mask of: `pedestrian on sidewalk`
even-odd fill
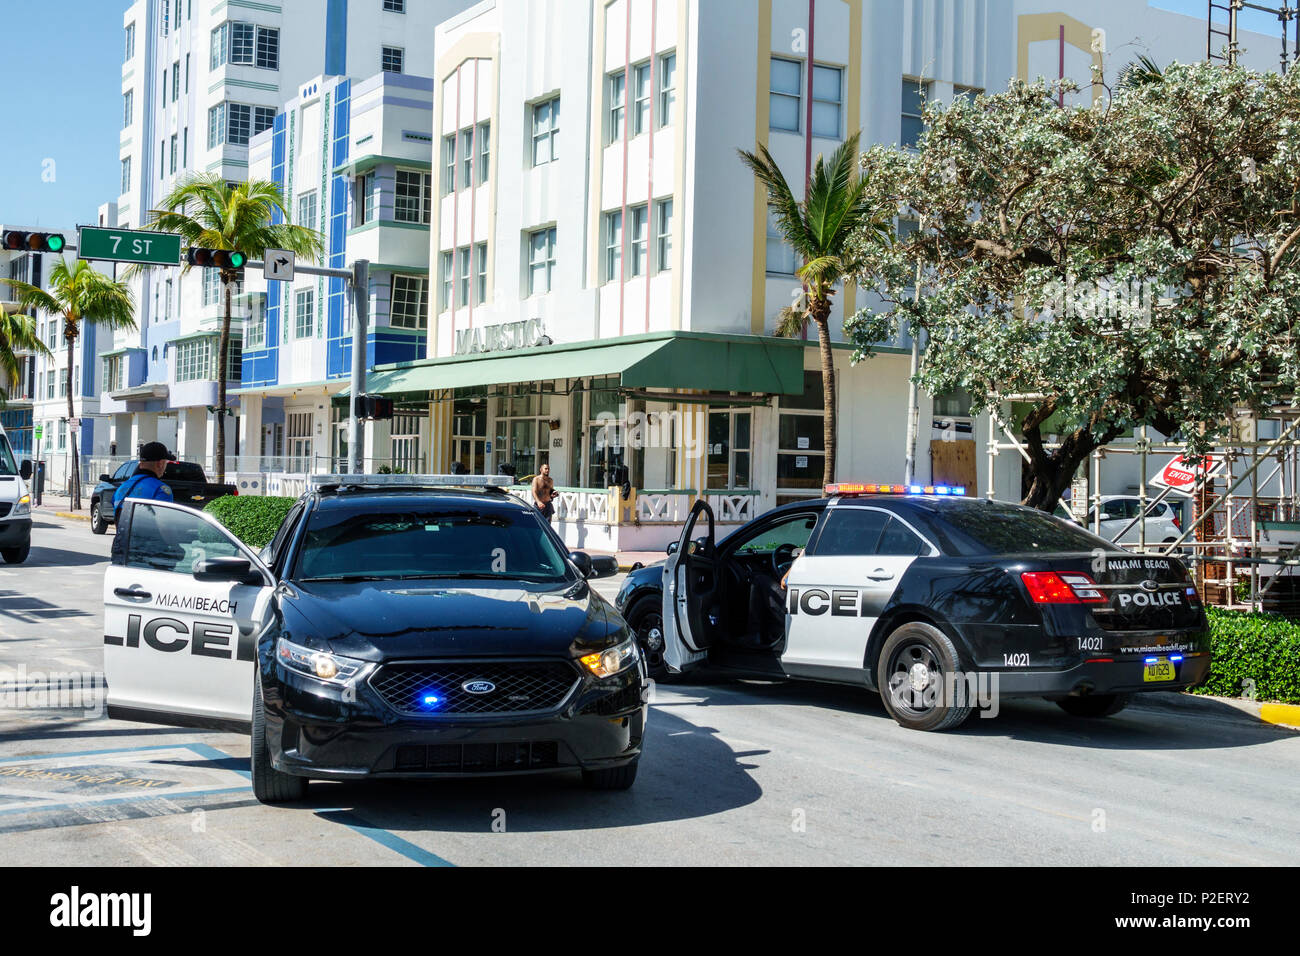
[[[532,492],[536,505],[541,512],[543,517],[549,521],[553,518],[554,512],[553,500],[556,496],[553,480],[550,476],[549,463],[543,463],[532,483]]]

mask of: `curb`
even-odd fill
[[[54,512],[54,516],[61,518],[90,522],[90,519],[89,515],[80,514],[68,512]]]
[[[1233,698],[1185,692],[1134,694],[1131,706],[1188,711],[1202,715],[1223,716],[1222,712],[1214,714],[1215,707],[1226,707],[1257,724],[1270,724],[1287,730],[1300,731],[1300,705],[1270,702],[1261,702],[1240,698]]]
[[[1259,719],[1267,723],[1300,729],[1300,705],[1276,703],[1261,703],[1259,711]]]

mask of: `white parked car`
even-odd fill
[[[1121,495],[1108,495],[1101,498],[1101,512],[1098,534],[1121,545],[1138,545],[1140,540],[1141,530],[1135,519],[1140,512],[1141,502],[1137,496]],[[1177,511],[1169,501],[1149,503],[1145,520],[1145,540],[1148,545],[1173,543],[1182,533]],[[1078,523],[1064,503],[1058,503],[1055,512],[1056,516]],[[1094,511],[1090,509],[1082,524],[1089,532],[1094,529]],[[1123,530],[1123,535],[1116,540]]]

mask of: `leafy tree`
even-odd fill
[[[856,174],[859,136],[855,131],[828,159],[819,154],[806,187],[804,201],[797,201],[785,177],[765,146],[760,145],[757,154],[740,150],[740,156],[766,190],[782,236],[803,263],[796,271],[805,292],[802,304],[782,309],[775,334],[789,337],[802,334],[810,320],[817,330],[822,375],[825,449],[823,483],[834,482],[837,443],[836,436],[835,375],[829,323],[836,287],[854,275],[849,243],[853,236],[879,243],[888,240],[887,221],[873,217],[873,210],[864,199],[869,182]]]
[[[83,260],[75,260],[70,264],[62,257],[49,272],[48,292],[33,285],[13,280],[2,280],[15,289],[23,312],[40,309],[63,318],[63,337],[67,353],[66,383],[67,415],[70,423],[75,417],[74,400],[75,345],[80,336],[82,325],[87,323],[115,330],[135,327],[133,296],[125,283],[97,271]],[[79,454],[76,429],[69,424],[68,430],[71,461],[69,485],[72,510],[81,508]],[[93,376],[94,368],[87,368],[84,374]]]
[[[314,261],[323,254],[324,240],[320,232],[290,223],[279,186],[266,180],[230,184],[213,174],[197,174],[183,179],[151,214],[147,228],[181,235],[184,244],[198,247],[241,252],[253,259],[269,248],[287,249]],[[228,361],[233,293],[242,271],[221,269],[223,309],[217,361],[218,400],[216,410],[215,482],[225,481],[225,441]]]
[[[931,394],[964,387],[978,410],[997,412],[1013,400],[1028,409],[1011,424],[1029,452],[1027,504],[1050,511],[1091,451],[1144,424],[1202,453],[1227,434],[1236,409],[1260,411],[1293,398],[1300,366],[1294,329],[1300,295],[1300,70],[1283,75],[1200,65],[1171,65],[1162,72],[1149,63],[1126,74],[1126,82],[1091,107],[1059,108],[1047,84],[1015,82],[1004,92],[927,110],[928,129],[914,154],[878,146],[861,157],[872,190],[863,200],[882,210],[910,209],[926,226],[892,248],[861,240],[863,282],[870,277],[899,320],[929,341],[918,380]],[[852,322],[847,331],[861,347],[880,333],[871,323]],[[1059,447],[1048,448],[1048,432],[1060,435]],[[911,294],[920,267],[922,295]]]

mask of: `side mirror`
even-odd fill
[[[23,481],[28,481],[31,479],[33,472],[33,465],[31,460],[25,459],[20,464],[19,474]]]
[[[676,553],[679,547],[679,541],[672,541],[666,546],[665,553],[670,555]]]
[[[575,551],[568,554],[569,559],[583,576],[585,578],[591,578],[593,573],[592,559],[585,552]]]
[[[618,573],[618,563],[617,558],[611,555],[598,555],[590,559],[592,570],[590,576],[596,578],[600,578],[612,576]]]
[[[98,481],[107,483],[112,480],[110,475],[105,473],[99,476]]]
[[[260,573],[254,570],[249,560],[241,557],[218,557],[198,560],[193,567],[193,576],[197,581],[212,582],[226,582],[251,585],[261,585],[263,581]]]

